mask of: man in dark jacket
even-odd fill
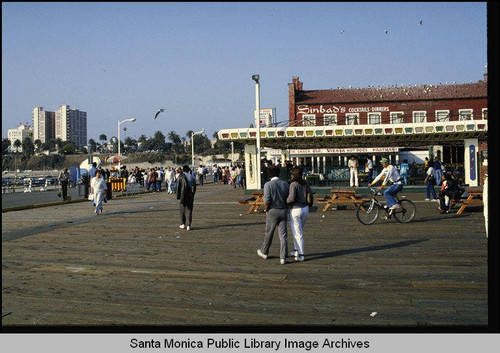
[[[257,249],[257,254],[264,259],[268,258],[269,249],[271,245],[276,227],[278,229],[280,244],[280,263],[285,265],[288,250],[287,239],[287,204],[286,200],[289,195],[289,184],[285,181],[279,179],[280,168],[272,167],[268,169],[271,180],[264,184],[264,195],[263,199],[264,205],[264,209],[266,213],[266,223],[264,240],[261,248]]]
[[[196,181],[194,175],[190,174],[190,169],[187,165],[183,165],[182,171],[179,175],[177,179],[177,183],[176,196],[179,201],[180,199],[180,212],[181,224],[178,228],[184,229],[191,230],[192,215],[194,199],[194,196],[196,192]]]

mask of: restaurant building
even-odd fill
[[[483,79],[473,83],[463,83],[396,86],[371,86],[363,88],[341,88],[322,90],[303,90],[303,84],[298,77],[292,77],[292,83],[288,83],[289,99],[289,117],[287,126],[261,126],[259,137],[256,128],[224,129],[218,132],[220,140],[237,141],[245,144],[245,160],[247,165],[253,166],[257,163],[258,153],[256,147],[258,139],[262,146],[274,152],[276,158],[281,151],[281,159],[291,159],[296,164],[303,163],[316,173],[329,173],[334,167],[346,166],[349,156],[354,155],[363,163],[368,157],[376,163],[383,157],[389,158],[392,164],[398,165],[404,158],[410,162],[422,163],[425,157],[431,159],[437,156],[447,165],[462,168],[465,183],[471,185],[482,185],[482,176],[486,170],[488,117],[487,98],[487,73]],[[247,172],[254,170],[248,167]]]

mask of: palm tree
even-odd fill
[[[174,144],[180,144],[181,142],[180,136],[174,131],[170,131],[167,136],[168,139]]]
[[[107,141],[107,136],[105,134],[101,134],[99,137],[99,140],[101,141],[101,145],[102,143],[103,145],[104,141]]]
[[[18,152],[19,148],[21,145],[21,141],[18,139],[17,138],[14,142],[13,146],[16,148],[16,152]]]
[[[36,147],[36,152],[40,152],[40,150],[42,143],[40,139],[36,139],[34,142],[34,143]]]

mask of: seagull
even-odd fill
[[[162,108],[160,109],[159,109],[155,115],[154,119],[156,119],[160,113],[164,112],[164,109]]]
[[[344,30],[341,30],[340,34],[343,34],[344,32]]]
[[[101,72],[105,72],[106,70],[102,68],[101,67]]]
[[[420,20],[419,23],[419,25],[423,25],[423,20]]]
[[[386,30],[388,29],[384,30],[385,34],[388,34],[388,30]]]

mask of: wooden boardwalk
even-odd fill
[[[255,254],[263,240],[265,217],[263,213],[244,214],[248,206],[238,205],[237,200],[245,197],[244,192],[225,185],[206,185],[199,188],[195,201],[193,228],[190,232],[178,228],[178,205],[175,197],[164,192],[112,199],[105,206],[105,214],[95,217],[88,202],[2,213],[2,323],[4,327],[93,325],[110,327],[131,325],[163,326],[304,325],[368,327],[397,326],[411,328],[441,326],[484,326],[488,324],[487,242],[482,206],[470,207],[461,215],[437,213],[435,202],[423,202],[424,194],[407,195],[417,204],[417,220],[407,225],[380,221],[371,227],[359,224],[352,208],[311,212],[305,228],[306,262],[279,265],[279,238],[275,236],[268,261]],[[289,250],[293,241],[289,233]]]

